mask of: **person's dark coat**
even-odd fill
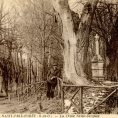
[[[60,69],[58,68],[57,67],[54,71],[54,68],[51,68],[48,73],[47,78],[47,96],[49,99],[54,97],[54,91],[57,84],[57,77],[60,77],[61,73]]]
[[[48,71],[47,79],[49,82],[53,84],[54,83],[56,83],[57,79],[57,77],[60,77],[61,73],[60,69],[58,68],[57,67],[54,71],[54,68],[51,68],[49,72]],[[53,80],[52,78],[53,76]]]

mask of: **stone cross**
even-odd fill
[[[96,50],[96,54],[99,55],[99,41],[98,43],[99,37],[97,33],[95,37]]]

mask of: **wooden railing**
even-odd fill
[[[27,86],[18,87],[15,93],[14,91],[14,94],[16,94],[18,101],[25,100],[23,99],[28,100],[26,99],[34,95],[35,94],[39,94],[37,93],[41,92],[42,88],[44,92],[45,90],[45,95],[46,93],[46,85],[47,81],[40,81],[42,82],[38,82],[26,85]],[[57,90],[56,91],[58,96],[60,96],[61,91],[61,87],[62,79],[60,78],[58,78],[57,86]],[[9,101],[13,98],[11,94],[10,93],[8,97]]]
[[[19,87],[15,90],[17,91],[13,93],[16,94],[18,101],[24,100],[25,98],[25,100],[29,97],[33,96],[33,95],[38,93],[38,91],[39,93],[41,89],[45,90],[46,88],[46,81],[40,81],[42,82],[38,82],[26,85],[26,86]],[[8,99],[11,100],[12,99],[12,95],[10,94],[9,93]]]
[[[111,96],[116,92],[117,92],[118,88],[115,88],[109,95],[102,100],[99,104],[95,106],[90,110],[89,110],[88,114],[89,114],[95,109],[98,107],[103,103]]]
[[[56,87],[58,87],[57,91],[58,89],[58,94],[62,93],[61,94],[61,99],[62,109],[62,113],[67,113],[72,106],[73,106],[78,114],[82,114],[84,113],[83,108],[83,98],[84,100],[83,95],[84,90],[87,86],[87,88],[106,88],[113,89],[111,93],[110,93],[99,103],[91,108],[88,112],[88,114],[91,114],[94,109],[95,109],[108,100],[108,98],[118,91],[118,85],[107,86],[97,85],[87,85],[83,86],[73,85],[68,85],[63,83],[62,79],[58,78],[58,86]],[[22,88],[22,87],[17,88],[17,95],[18,101],[24,100],[28,100],[27,99],[35,94],[39,93],[42,89],[45,90],[46,90],[46,81],[41,81],[43,82],[39,82],[27,85]],[[70,105],[66,110],[65,112],[64,104],[65,96],[67,93],[68,92],[64,89],[67,87],[75,87],[76,89],[77,90],[73,91],[73,95],[70,97],[66,96],[69,98],[67,98],[71,103]],[[76,102],[74,102],[75,95],[76,97],[79,92],[79,99],[78,103]],[[11,96],[9,96],[9,99],[11,99]],[[61,86],[61,90],[60,88]]]
[[[114,90],[108,95],[98,104],[88,111],[88,114],[92,113],[92,111],[98,107],[107,100],[108,100],[108,98],[118,91],[118,85],[106,86],[98,85],[100,86],[95,85],[97,86],[91,85],[81,86],[75,85],[71,85],[63,84],[63,83],[62,81],[61,90],[61,95],[62,109],[62,113],[67,113],[71,107],[72,106],[73,106],[78,114],[83,114],[83,89],[84,87],[91,88],[114,88]],[[66,93],[68,92],[65,90],[65,87],[76,87],[77,88],[72,97],[71,98],[67,98],[71,103],[67,110],[65,112],[64,107],[64,101],[65,97],[64,99]],[[79,105],[76,104],[78,103],[73,102],[74,97],[76,96],[79,91],[79,102],[78,100]]]

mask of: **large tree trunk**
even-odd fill
[[[87,15],[83,15],[81,19],[82,20],[78,30],[78,34],[75,34],[74,30],[74,26],[73,21],[71,14],[71,11],[68,4],[68,0],[52,0],[53,5],[54,9],[58,12],[62,21],[63,27],[63,31],[62,36],[64,40],[64,72],[65,76],[64,77],[65,79],[70,81],[76,84],[82,85],[87,84],[89,83],[85,76],[84,71],[83,73],[83,69],[81,65],[80,61],[78,61],[79,69],[79,77],[76,71],[76,57],[77,53],[76,55],[77,45],[77,41],[78,37],[80,39],[82,38],[84,34],[82,32],[83,28],[82,30],[82,24],[86,22],[87,24],[88,22],[88,20],[89,16]],[[93,5],[91,6],[96,5],[96,4],[98,0],[94,0],[92,4]],[[88,31],[87,33],[89,34]]]
[[[63,77],[67,80],[70,80],[71,82],[76,83],[82,84],[86,83],[87,80],[83,77],[83,78],[78,76],[75,69],[76,47],[77,41],[76,36],[73,30],[74,30],[73,22],[70,9],[69,10],[68,0],[52,0],[53,4],[53,5],[55,9],[59,14],[61,18],[63,26],[63,32],[62,36],[64,40],[64,72],[65,76]]]

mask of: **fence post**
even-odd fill
[[[21,100],[23,97],[23,87],[21,83]]]
[[[20,101],[19,94],[18,92],[18,101]]]
[[[36,92],[36,84],[37,86],[36,81],[36,77],[35,79],[35,86],[34,84],[35,88],[35,94]]]
[[[57,80],[57,89],[58,99],[60,96],[60,88],[59,84],[60,80],[58,78]]]
[[[11,96],[12,95],[8,94],[8,100],[11,101]]]
[[[64,113],[64,92],[63,87],[64,87],[61,83],[61,96],[62,108],[62,113]]]
[[[116,96],[117,100],[116,101],[116,105],[118,109],[118,89],[117,87]]]
[[[83,87],[81,85],[80,90],[80,114],[83,114]]]

